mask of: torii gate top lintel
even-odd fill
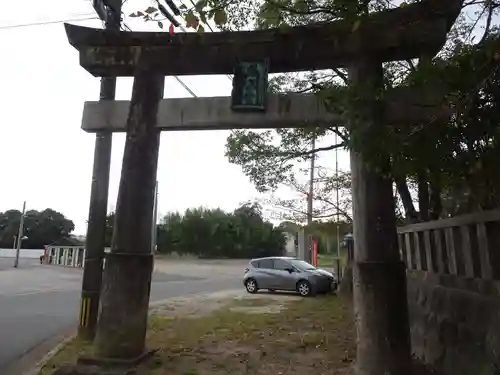
[[[269,60],[269,73],[315,70],[344,67],[364,56],[376,56],[382,61],[404,60],[424,55],[431,56],[440,50],[446,39],[446,35],[459,13],[463,0],[424,0],[417,3],[394,9],[378,12],[360,18],[355,28],[351,19],[304,26],[250,31],[202,33],[180,33],[173,35],[163,32],[116,32],[65,24],[68,40],[80,53],[80,64],[94,76],[134,76],[139,60],[150,69],[164,75],[232,74],[237,61],[260,61],[265,59]]]

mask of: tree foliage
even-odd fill
[[[48,208],[42,211],[30,210],[25,213],[23,235],[27,237],[22,243],[22,248],[33,249],[41,249],[50,244],[62,238],[69,236],[75,227],[73,222],[57,211]],[[8,210],[0,214],[0,248],[12,248],[14,243],[14,237],[18,235],[21,216],[21,212],[17,210]]]
[[[279,228],[275,228],[272,224],[263,220],[260,205],[253,203],[246,203],[230,214],[219,209],[206,209],[202,208],[188,209],[182,214],[176,212],[167,214],[158,226],[157,248],[160,253],[176,253],[182,255],[188,254],[208,258],[249,258],[263,256],[282,255],[285,243],[284,232]]]

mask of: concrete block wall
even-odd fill
[[[398,228],[401,255],[407,266],[407,283],[412,349],[415,356],[442,374],[447,375],[500,375],[500,209],[430,222],[420,223]]]
[[[39,257],[43,255],[44,253],[44,249],[20,249],[20,258],[39,259]],[[15,258],[16,254],[16,249],[0,249],[0,257],[3,258]]]
[[[478,279],[470,279],[449,275],[438,275],[423,271],[409,270],[408,275],[408,294],[412,347],[414,355],[441,373],[452,375],[496,375],[500,373],[500,301],[499,286],[497,282]]]

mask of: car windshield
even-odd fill
[[[313,270],[316,269],[314,266],[302,260],[292,259],[294,260],[290,260],[290,262],[293,266],[301,271]]]

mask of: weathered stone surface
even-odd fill
[[[153,260],[151,252],[151,234],[160,134],[156,129],[156,114],[158,110],[158,104],[164,94],[164,77],[153,75],[146,70],[137,71],[132,92],[132,99],[127,124],[127,132],[112,241],[111,253],[107,255],[104,269],[100,310],[96,336],[94,343],[96,357],[111,360],[128,360],[142,357],[144,353]]]
[[[274,73],[328,69],[348,66],[365,56],[375,56],[384,61],[395,61],[435,54],[440,50],[446,39],[446,35],[460,11],[463,0],[425,0],[403,7],[373,13],[359,18],[359,25],[355,26],[354,21],[349,18],[328,23],[322,22],[303,26],[235,32],[189,33],[177,33],[173,36],[162,32],[123,32],[119,33],[67,24],[65,26],[69,42],[80,51],[80,64],[94,76],[133,76],[138,64],[146,64],[157,73],[165,75],[232,74],[235,61],[260,61],[266,58],[269,62],[269,72]]]
[[[493,282],[475,279],[471,281],[457,276],[432,274],[422,271],[408,271],[407,279],[412,347],[414,354],[421,360],[447,375],[494,375],[499,374],[500,362],[500,300]]]

